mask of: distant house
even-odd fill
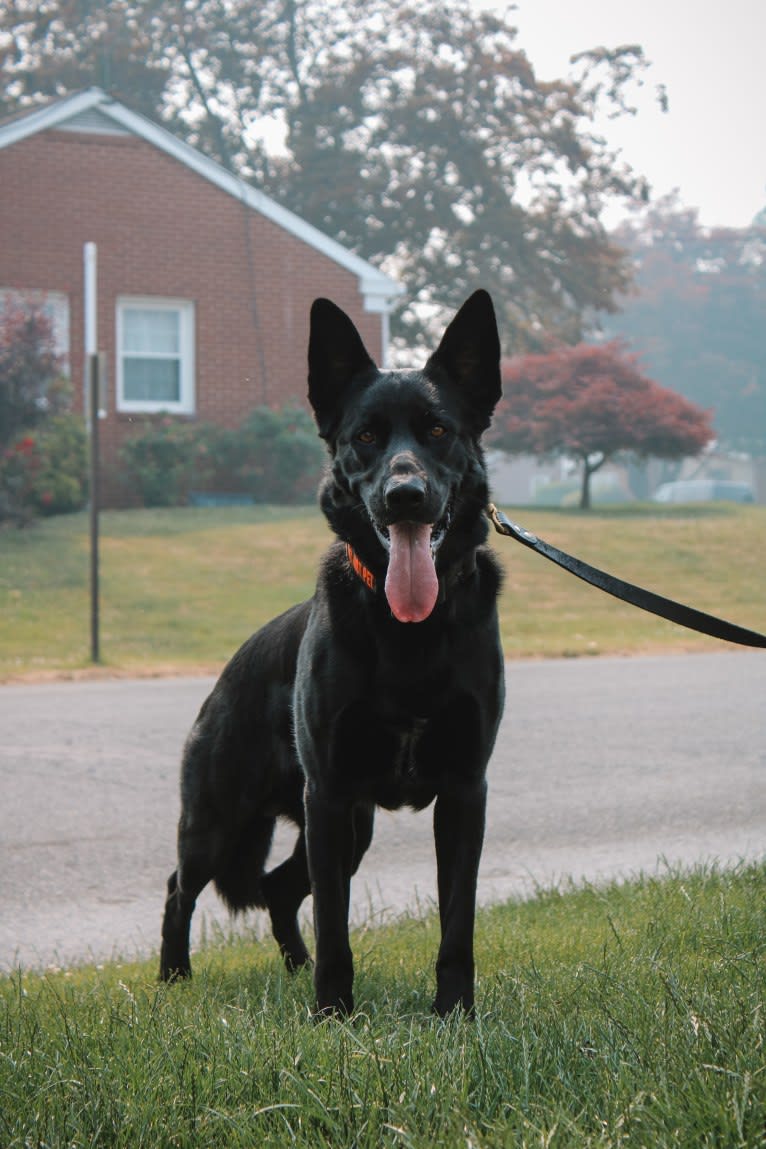
[[[98,344],[106,366],[101,437],[105,474],[104,502],[119,500],[118,449],[139,418],[159,412],[234,426],[257,406],[304,402],[309,308],[319,294],[331,298],[352,315],[372,356],[385,360],[388,316],[401,287],[381,272],[162,128],[94,88],[0,123],[0,303],[16,296],[43,301],[53,318],[59,350],[67,357],[77,405],[86,405],[84,334],[84,244],[97,244]]]

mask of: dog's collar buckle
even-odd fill
[[[376,579],[373,573],[364,564],[352,547],[350,543],[346,543],[346,553],[350,564],[354,572],[365,585],[373,592],[376,587]]]

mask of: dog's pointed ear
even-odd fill
[[[438,347],[428,360],[425,371],[433,375],[435,370],[443,372],[458,385],[458,392],[463,394],[468,414],[474,417],[480,434],[488,426],[495,406],[501,397],[500,344],[495,313],[490,295],[484,290],[477,290],[462,306],[448,326]]]
[[[367,351],[353,322],[343,310],[326,298],[318,298],[312,305],[310,317],[310,333],[308,353],[308,397],[315,414],[320,435],[325,438],[331,434],[338,415],[343,394],[356,377],[376,371],[376,365]]]

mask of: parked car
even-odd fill
[[[662,483],[652,497],[654,501],[661,503],[686,503],[712,501],[728,501],[740,503],[751,503],[755,500],[753,490],[747,483],[712,479],[694,479]]]

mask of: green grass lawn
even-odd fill
[[[103,664],[112,671],[149,672],[216,670],[254,629],[280,610],[311,594],[319,558],[331,535],[316,509],[235,508],[106,512],[101,517],[101,647]],[[751,628],[766,630],[763,557],[766,553],[766,508],[720,505],[696,508],[628,508],[590,512],[526,509],[511,514],[547,540],[615,574]],[[78,670],[89,665],[88,526],[85,514],[52,518],[24,530],[0,530],[0,678]],[[503,643],[507,656],[566,656],[721,648],[720,644],[629,607],[580,582],[514,542],[493,534],[493,544],[507,572],[500,608]]]
[[[429,1016],[438,928],[435,919],[411,920],[354,934],[358,1012],[349,1022],[310,1021],[311,975],[283,973],[273,942],[238,940],[199,953],[193,982],[167,987],[155,981],[155,963],[114,965],[38,976],[21,972],[0,982],[0,1143],[4,1148],[261,1146],[348,1149],[387,1146],[415,1149],[504,1149],[508,1147],[753,1147],[766,1145],[766,867],[745,865],[729,873],[710,870],[548,895],[481,911],[477,926],[477,1019],[440,1021]]]

